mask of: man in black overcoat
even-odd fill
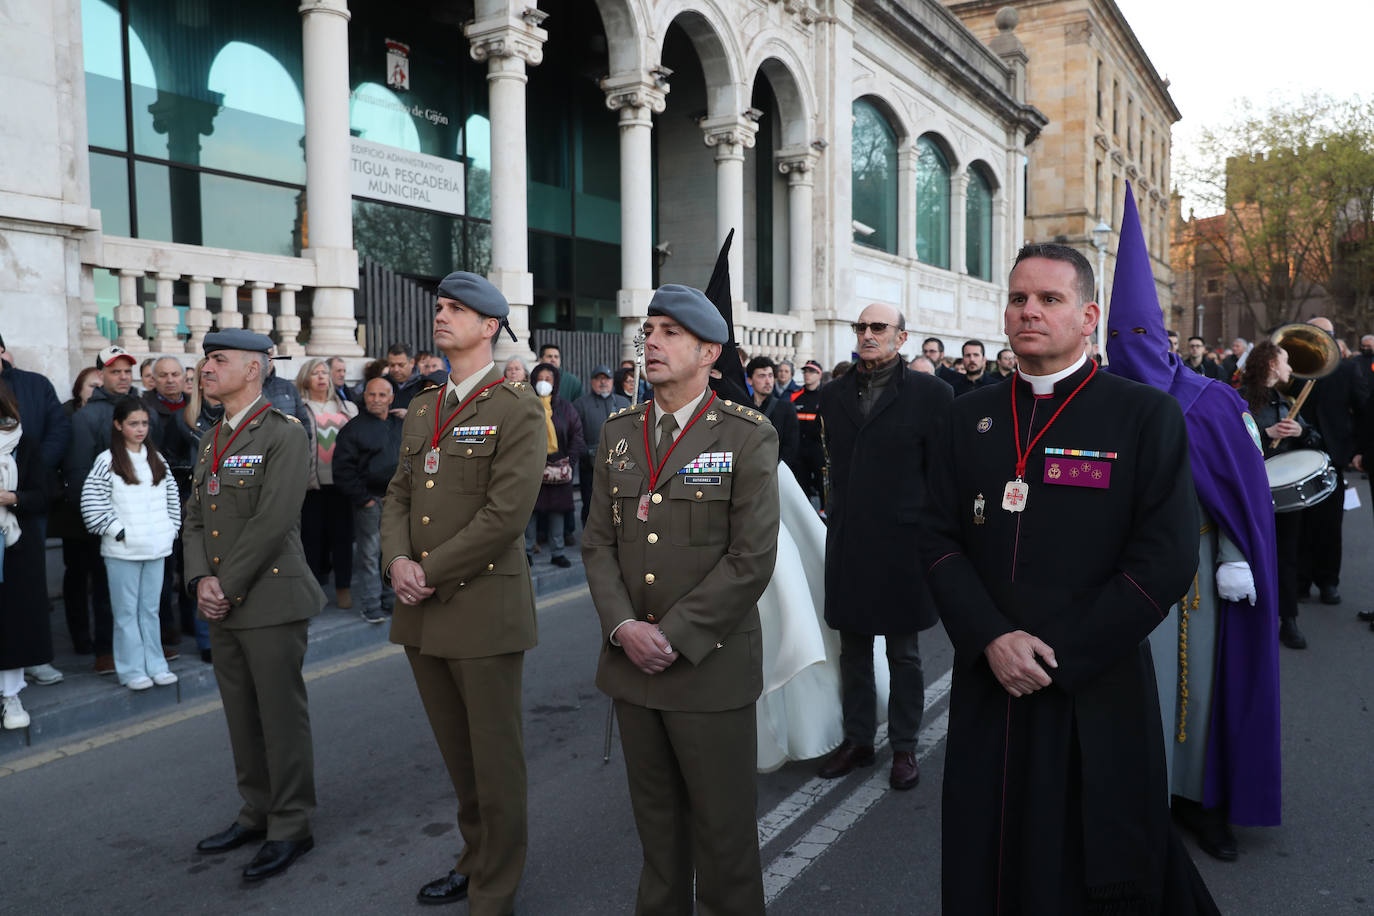
[[[1177,401],[1164,392],[1106,373],[1085,355],[1084,342],[1099,321],[1092,272],[1083,255],[1063,245],[1032,245],[1022,249],[1009,281],[1006,329],[1020,364],[1017,377],[956,399],[938,457],[932,458],[923,567],[955,651],[943,798],[943,907],[945,914],[1185,914],[1218,912],[1170,825],[1161,720],[1147,636],[1192,583],[1198,550],[1198,517],[1184,419]]]
[[[839,634],[844,740],[817,771],[821,777],[834,778],[875,761],[876,703],[873,666],[873,636],[884,635],[890,674],[888,732],[894,755],[890,783],[896,789],[911,789],[920,779],[914,751],[924,706],[924,687],[917,632],[935,625],[938,616],[919,570],[917,534],[927,510],[926,475],[953,399],[950,386],[932,376],[909,371],[898,352],[907,337],[903,315],[892,307],[873,303],[863,310],[855,327],[859,359],[846,374],[821,390],[820,413],[828,442],[830,482],[825,570],[825,620]]]

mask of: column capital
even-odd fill
[[[743,158],[743,149],[754,147],[757,130],[757,118],[747,113],[743,115],[728,115],[721,117],[703,119],[700,123],[706,145],[717,150],[716,159]]]
[[[612,75],[602,79],[599,84],[606,94],[606,104],[609,109],[620,112],[622,121],[635,120],[650,113],[662,113],[666,107],[666,95],[669,90],[667,77],[673,71],[659,66],[649,73],[639,72]]]
[[[122,268],[117,271],[118,276],[122,278],[140,278],[145,276],[145,271],[134,269],[124,269]]]
[[[542,62],[542,48],[548,37],[547,32],[538,26],[548,14],[531,7],[523,17],[498,17],[468,24],[463,31],[470,41],[470,56],[478,62],[518,57],[522,64],[537,65]]]
[[[302,0],[298,8],[298,14],[303,16],[313,13],[327,14],[339,16],[346,21],[350,20],[351,15],[348,9],[346,0]]]
[[[774,156],[779,172],[788,177],[789,185],[808,184],[812,183],[811,173],[814,169],[820,155],[819,151],[809,148],[786,148],[778,150]]]

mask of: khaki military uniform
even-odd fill
[[[757,602],[773,573],[779,522],[777,434],[761,411],[717,398],[678,438],[650,495],[650,454],[644,446],[646,417],[650,443],[657,443],[656,417],[650,404],[628,408],[606,420],[598,449],[583,554],[590,588],[604,632],[596,685],[616,701],[632,804],[644,854],[636,913],[690,913],[694,881],[698,913],[762,913],[764,903],[755,818],[755,703],[762,689],[762,647]],[[611,639],[614,628],[629,619],[656,623],[681,657],[659,675],[643,674]]]
[[[260,397],[244,416],[242,428],[229,444],[232,431],[222,423],[205,434],[194,469],[183,537],[187,581],[216,575],[231,607],[226,618],[209,622],[213,663],[229,729],[240,793],[245,801],[237,820],[250,829],[266,829],[268,840],[301,840],[311,835],[310,816],[315,806],[312,738],[302,666],[307,643],[308,619],[320,613],[326,599],[306,563],[299,535],[300,515],[310,464],[311,445],[301,433],[300,421],[271,407]],[[220,448],[225,448],[218,475],[219,493],[209,493],[216,429]]]
[[[417,605],[395,604],[390,639],[405,647],[422,701],[459,800],[458,825],[466,845],[454,868],[469,878],[469,911],[476,916],[511,912],[527,849],[526,781],[522,731],[521,676],[524,651],[537,643],[534,596],[522,538],[539,490],[548,447],[543,406],[526,383],[503,382],[500,368],[494,368],[473,387],[472,394],[497,381],[450,420],[457,404],[441,406],[442,385],[422,392],[411,401],[403,428],[400,461],[385,498],[381,527],[383,569],[402,556],[418,562],[435,594]],[[432,475],[423,468],[434,435],[437,410],[441,421],[438,468]]]

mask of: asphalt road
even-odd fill
[[[238,875],[254,849],[208,858],[193,852],[196,840],[229,824],[239,807],[223,716],[213,701],[91,735],[61,748],[0,760],[0,835],[0,914],[235,913],[351,914],[407,911],[420,884],[446,873],[458,848],[454,799],[403,657],[388,647],[309,668],[319,803],[314,825],[317,847],[283,876],[246,887]],[[1347,515],[1343,606],[1303,605],[1301,622],[1312,646],[1304,652],[1283,651],[1285,825],[1276,829],[1240,829],[1241,861],[1224,865],[1192,851],[1224,914],[1337,914],[1374,912],[1374,842],[1370,801],[1374,738],[1369,709],[1374,686],[1374,632],[1354,620],[1359,596],[1374,596],[1373,528],[1365,489],[1365,507]],[[592,685],[599,630],[586,591],[577,588],[541,602],[541,645],[525,661],[526,735],[530,789],[530,850],[518,904],[520,912],[553,915],[631,913],[640,857],[618,745],[603,765],[602,747],[608,702]],[[759,778],[759,812],[770,914],[938,914],[940,799],[950,647],[938,627],[922,640],[930,695],[921,746],[923,782],[909,793],[886,789],[886,762],[831,783],[812,779],[813,763],[795,763]]]

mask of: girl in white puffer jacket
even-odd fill
[[[159,453],[145,442],[149,431],[149,413],[144,403],[130,396],[115,406],[111,448],[98,456],[82,488],[81,511],[86,528],[101,538],[101,550],[107,569],[114,624],[113,651],[118,682],[136,691],[177,682],[177,676],[169,670],[160,637],[159,604],[165,559],[171,552],[182,519],[178,487]]]

